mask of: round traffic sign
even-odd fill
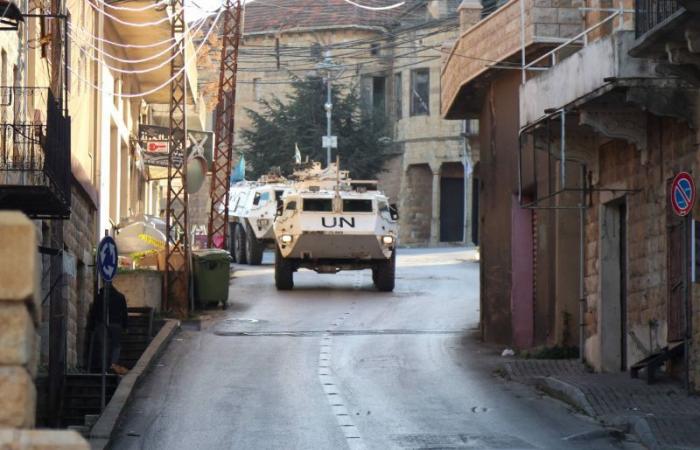
[[[689,214],[693,207],[695,202],[695,188],[692,176],[686,172],[680,172],[675,177],[671,186],[671,204],[675,213],[680,216],[685,216]]]
[[[99,272],[104,281],[111,282],[115,275],[116,275],[118,263],[118,252],[116,244],[113,238],[109,236],[105,236],[100,242],[97,249],[97,264]]]

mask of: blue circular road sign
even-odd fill
[[[97,249],[97,264],[99,272],[104,281],[110,282],[116,274],[118,265],[118,253],[116,243],[112,237],[106,236],[100,242]]]

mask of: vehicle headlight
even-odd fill
[[[394,242],[394,237],[390,235],[386,235],[382,237],[382,240],[383,244],[388,245],[392,245]]]
[[[291,235],[285,234],[280,237],[281,242],[287,244],[292,242],[293,240],[293,236]]]

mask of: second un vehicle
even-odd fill
[[[374,285],[381,291],[393,291],[395,282],[395,249],[397,244],[398,216],[393,208],[389,205],[387,197],[378,191],[368,189],[376,186],[376,182],[355,182],[346,180],[341,184],[339,179],[335,187],[329,189],[325,186],[314,185],[312,181],[299,185],[285,193],[273,227],[276,241],[275,274],[276,287],[281,290],[288,290],[294,287],[293,274],[300,268],[307,268],[320,273],[336,273],[342,270],[372,269]]]
[[[242,181],[232,186],[230,190],[229,209],[230,252],[234,260],[241,264],[259,265],[262,261],[264,249],[274,244],[274,236],[272,226],[277,208],[283,193],[289,186],[284,178],[264,177],[257,181],[253,182]]]

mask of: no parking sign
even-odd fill
[[[671,190],[671,204],[675,213],[679,216],[683,217],[689,214],[693,207],[695,202],[695,190],[694,181],[691,175],[686,172],[680,172],[675,177],[672,183]]]

